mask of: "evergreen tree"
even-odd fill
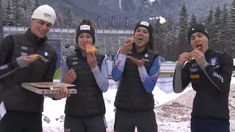
[[[1,15],[0,18],[0,41],[2,41],[3,35],[3,15]],[[3,14],[2,11],[3,13],[2,8],[2,0],[0,0],[0,14]]]
[[[1,3],[0,9],[1,7],[1,13],[2,15],[0,17],[2,18],[1,21],[2,23],[0,24],[5,25],[7,24],[5,24],[6,22],[7,15],[6,12],[6,7],[5,9],[1,0],[0,1],[0,5]]]
[[[235,49],[235,45],[234,47],[235,43],[234,45],[235,39],[235,0],[233,0],[232,3],[231,10],[230,8],[230,13],[228,21],[228,31],[226,35],[227,40],[227,44],[228,44],[226,48],[226,51],[232,55],[234,58],[235,56],[235,51],[234,53]]]
[[[23,24],[23,22],[24,18],[22,17],[23,15],[21,8],[22,8],[21,5],[20,1],[18,0],[13,0],[12,5],[13,10],[14,22],[14,26],[22,26]]]
[[[214,21],[212,26],[214,27],[210,30],[210,35],[212,35],[210,41],[211,42],[210,45],[213,49],[215,49],[219,51],[223,51],[220,38],[221,38],[221,10],[219,6],[216,9],[215,13],[214,14]]]
[[[214,17],[213,19],[213,11],[211,8],[209,11],[209,15],[207,17],[205,21],[205,25],[207,28],[208,30],[211,26],[212,27]]]
[[[171,60],[173,61],[177,60],[177,53],[175,49],[176,49],[175,45],[175,41],[176,37],[175,29],[173,21],[173,18],[169,16],[169,17],[166,18],[166,23],[164,23],[165,27],[166,31],[165,29],[166,32],[164,36],[165,36],[164,40],[165,40],[164,44],[167,50],[165,57],[167,60]]]
[[[23,13],[23,19],[24,17],[23,21],[24,19],[23,24],[24,26],[28,26],[30,24],[30,20],[32,13],[33,9],[32,11],[32,2],[27,0],[22,0],[21,5],[21,9]]]
[[[65,11],[59,14],[57,14],[57,19],[55,25],[55,27],[64,28],[70,28],[78,26],[76,25],[75,24],[73,18],[73,16],[70,8],[68,8],[64,10]]]
[[[187,38],[188,22],[188,17],[187,10],[185,5],[184,3],[181,9],[179,17],[178,30],[178,41],[176,43],[176,49],[179,54],[181,53],[189,50],[188,43],[186,38]]]
[[[64,12],[63,14],[64,18],[64,22],[65,26],[63,26],[69,28],[73,26],[72,23],[73,25],[73,17],[71,11],[70,7],[69,9],[68,7]]]
[[[214,16],[213,15],[214,13],[212,9],[211,10],[210,8],[209,13],[205,21],[205,26],[211,39],[209,39],[210,48],[213,48],[213,44],[211,44],[211,41],[214,37],[215,36],[213,31],[214,25]]]
[[[197,19],[195,14],[192,14],[191,19],[189,23],[189,27],[191,27],[193,25],[197,24],[197,22],[198,24]]]
[[[162,54],[167,53],[166,52],[164,48],[163,49],[164,41],[164,32],[163,32],[164,30],[162,24],[161,24],[159,19],[157,19],[156,24],[155,22],[154,27],[156,27],[155,29],[155,33],[153,34],[157,34],[153,36],[155,36],[155,42],[154,40],[155,44],[154,49],[161,53]],[[164,55],[160,55],[162,56]]]
[[[220,35],[221,45],[223,46],[222,48],[224,52],[227,46],[228,48],[229,46],[227,43],[227,35],[226,35],[228,31],[228,20],[229,16],[227,7],[225,4],[221,13],[221,37]]]
[[[42,5],[42,1],[40,0],[35,0],[33,4],[33,11],[38,7],[41,5]]]
[[[12,5],[12,1],[7,1],[7,5],[5,10],[6,14],[5,18],[4,19],[4,25],[9,26],[14,26],[14,17]]]

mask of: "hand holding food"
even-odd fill
[[[183,52],[183,53],[179,55],[178,62],[176,62],[180,65],[183,65],[188,62],[191,58],[191,54],[188,52]]]
[[[200,66],[206,65],[205,64],[206,62],[207,64],[204,53],[200,50],[199,49],[195,49],[190,53],[193,58],[194,59],[195,59],[197,64]]]
[[[120,51],[120,53],[125,54],[126,54],[133,48],[134,38],[133,37],[129,37],[125,43],[123,45]]]
[[[29,56],[32,56],[30,57],[37,59],[42,58],[44,57],[38,54],[33,54]]]
[[[46,62],[49,61],[42,56],[42,55],[37,54],[33,54],[31,55],[30,56],[30,57],[36,60],[40,59]]]
[[[86,53],[93,53],[97,51],[97,48],[95,47],[91,44],[87,44],[85,45]]]

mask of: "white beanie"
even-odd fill
[[[50,22],[53,26],[56,18],[56,14],[54,10],[51,6],[47,5],[42,5],[40,6],[34,10],[33,14],[32,15],[31,19],[38,19],[43,20],[49,22]]]

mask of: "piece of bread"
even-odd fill
[[[44,61],[44,62],[48,62],[48,60],[41,55],[37,54],[34,54],[30,55],[30,56],[36,59],[40,59]]]
[[[86,53],[93,53],[97,51],[97,48],[95,47],[91,44],[87,44],[85,45],[86,51]]]
[[[30,56],[36,59],[43,59],[44,57],[38,54],[34,54],[30,55]]]

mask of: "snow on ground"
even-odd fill
[[[44,107],[43,118],[43,127],[44,131],[42,132],[63,132],[64,110],[65,103],[65,99],[55,101],[49,98],[45,97]],[[182,93],[180,94],[176,94],[172,92],[172,78],[160,78],[153,92],[155,101],[155,107],[161,106],[162,105],[168,102],[173,100],[181,95],[186,93],[187,92],[191,89],[190,87]],[[105,115],[108,127],[107,131],[112,132],[114,121],[114,106],[113,106],[115,98],[116,93],[117,83],[111,80],[110,81],[110,85],[109,89],[105,94],[104,92],[104,97],[106,108],[106,113]],[[190,130],[189,127],[189,121],[181,121],[167,122],[163,120],[156,117],[159,128],[160,131],[164,128],[167,132],[173,132],[182,131],[186,132]],[[235,78],[233,78],[231,83],[235,85]],[[186,113],[186,116],[190,116],[190,113]],[[161,89],[158,88],[160,87]]]

